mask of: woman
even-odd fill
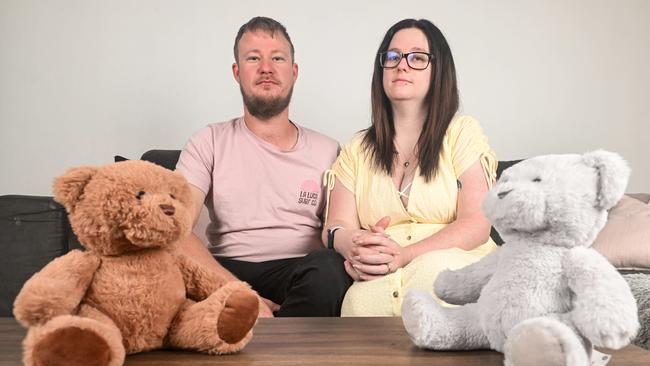
[[[497,248],[489,238],[490,225],[480,210],[480,203],[495,179],[496,159],[477,121],[469,117],[456,115],[459,101],[454,63],[448,44],[439,29],[427,20],[405,19],[388,29],[377,53],[372,83],[372,126],[358,134],[347,144],[327,175],[329,198],[322,240],[343,255],[347,271],[355,281],[347,293],[342,306],[342,316],[399,316],[403,297],[409,289],[418,288],[433,294],[432,285],[438,273],[447,268],[459,268],[474,262]]]

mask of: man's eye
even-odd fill
[[[271,59],[275,62],[284,62],[285,60],[285,58],[281,56],[275,56]]]
[[[246,61],[252,62],[256,62],[259,61],[259,57],[257,56],[248,56],[246,59]]]

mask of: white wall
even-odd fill
[[[478,117],[500,159],[512,159],[548,153],[581,152],[601,147],[621,153],[631,164],[633,173],[628,191],[650,191],[648,159],[650,88],[650,0],[504,1],[337,1],[243,1],[241,5],[223,1],[85,0],[0,0],[0,194],[50,194],[51,179],[73,165],[109,163],[115,153],[134,158],[150,148],[180,148],[191,134],[209,122],[224,120],[242,114],[241,98],[231,73],[233,39],[239,26],[256,14],[271,16],[285,24],[294,42],[300,71],[291,110],[292,119],[344,142],[356,131],[368,126],[371,65],[381,38],[389,26],[405,17],[427,17],[441,28],[450,42],[459,74],[463,112]]]

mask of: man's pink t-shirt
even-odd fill
[[[257,262],[303,256],[323,247],[320,237],[322,212],[325,204],[325,192],[322,182],[324,173],[332,164],[338,155],[339,145],[334,139],[298,125],[298,140],[292,151],[282,151],[277,147],[259,138],[249,130],[241,117],[226,122],[210,124],[192,136],[182,151],[176,168],[189,182],[206,194],[206,203],[211,221],[206,230],[211,252],[216,256],[252,262]]]

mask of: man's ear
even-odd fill
[[[618,154],[602,150],[599,150],[583,154],[583,160],[585,164],[594,168],[598,174],[596,203],[595,204],[597,208],[608,210],[620,201],[626,189],[630,173],[630,169],[626,161]]]
[[[73,212],[77,203],[83,194],[86,186],[91,180],[98,170],[98,168],[94,167],[85,166],[70,169],[62,176],[55,178],[53,186],[54,198],[55,200],[64,206],[69,213]]]
[[[297,63],[293,63],[293,70],[294,78],[293,76],[294,83],[297,80],[298,76],[298,72],[299,68]]]
[[[238,65],[236,62],[232,64],[232,68],[233,76],[238,83],[239,83],[239,70]]]

